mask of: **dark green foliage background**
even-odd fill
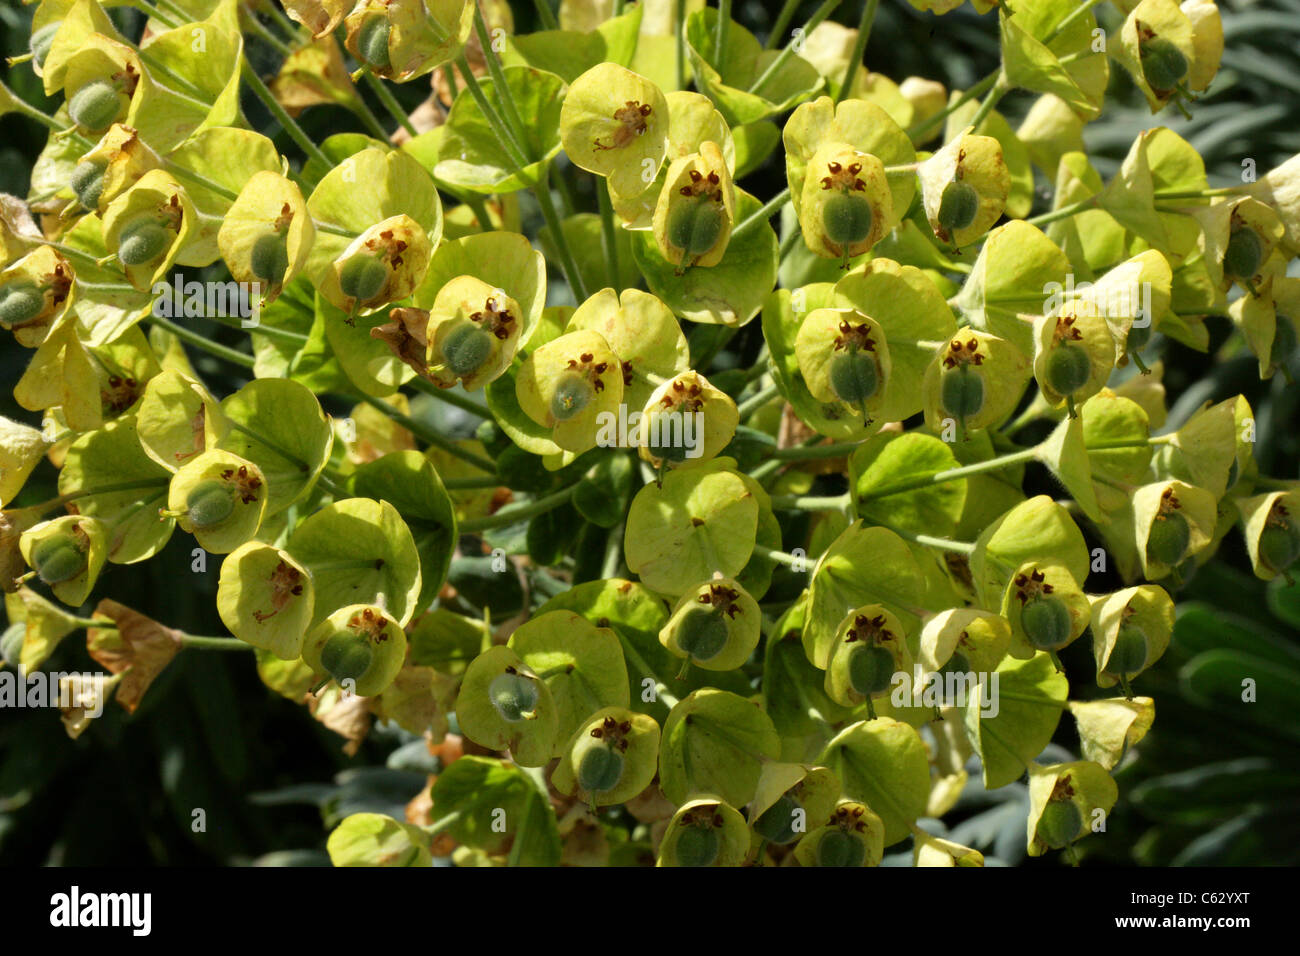
[[[355,759],[342,755],[340,738],[313,721],[303,709],[269,693],[253,673],[251,655],[189,652],[173,661],[130,719],[115,703],[78,741],[68,740],[53,710],[0,709],[0,865],[329,863],[322,850],[327,829],[349,812],[371,809],[398,817],[432,768],[394,738],[374,731]],[[1135,762],[1116,775],[1122,792],[1105,837],[1085,842],[1084,864],[1292,864],[1300,862],[1300,774],[1284,760],[1300,743],[1300,716],[1261,700],[1258,723],[1241,723],[1188,694],[1179,672],[1206,647],[1230,642],[1289,665],[1300,697],[1300,589],[1268,589],[1250,574],[1239,532],[1232,532],[1217,557],[1178,596],[1182,617],[1169,654],[1140,681],[1138,692],[1156,698],[1156,721]],[[1213,187],[1239,182],[1243,159],[1252,158],[1262,173],[1300,150],[1300,63],[1300,0],[1220,0],[1227,48],[1218,78],[1188,122],[1171,110],[1153,118],[1121,69],[1114,69],[1105,114],[1084,131],[1090,154],[1104,177],[1110,175],[1141,128],[1168,124],[1203,154]],[[1227,318],[1213,317],[1207,355],[1173,345],[1165,363],[1172,423],[1183,421],[1198,405],[1243,393],[1256,411],[1260,470],[1280,479],[1300,475],[1300,389],[1259,381],[1253,356],[1224,350],[1231,328]],[[918,12],[901,0],[883,0],[867,51],[868,67],[896,79],[919,74],[960,88],[985,75],[998,61],[996,17],[978,15],[967,5],[943,17]],[[161,556],[138,566],[108,566],[96,591],[191,633],[222,633],[214,607],[218,559],[202,575],[190,572],[191,538],[178,532]],[[949,818],[954,837],[1005,863],[1024,863],[1024,788],[1018,784],[990,794],[973,787]],[[0,191],[25,196],[28,171],[46,141],[43,127],[11,115],[0,120]],[[7,337],[0,348],[0,414],[38,425],[37,417],[13,405],[12,388],[31,355]],[[0,7],[0,53],[25,52],[31,9],[7,0]],[[742,185],[764,199],[785,186],[780,150]],[[1088,641],[1078,641],[1063,656],[1076,693],[1087,692],[1093,670]],[[342,110],[315,108],[301,122],[316,139],[356,125]],[[745,365],[758,350],[761,334],[756,321],[730,342],[718,363]],[[735,17],[762,37],[780,3],[737,1]],[[245,381],[211,358],[192,356],[215,393],[225,396]],[[30,69],[20,65],[4,74],[6,82],[28,101],[52,111]],[[96,669],[76,635],[46,664],[48,670]],[[43,464],[15,504],[37,502],[55,493],[56,472]],[[276,66],[273,51],[250,40],[252,62],[267,73]],[[536,29],[532,3],[514,3],[518,31]],[[1032,99],[1013,93],[1000,108],[1016,122]],[[257,129],[273,129],[259,103],[245,101],[245,113]],[[397,91],[405,106],[414,107],[428,90],[418,82]],[[1045,472],[1030,470],[1026,491],[1055,491]],[[1066,718],[1057,733],[1060,746],[1078,751],[1072,721]],[[139,32],[139,14],[117,10],[112,14],[129,33]],[[859,4],[846,0],[835,17],[856,24]],[[1118,23],[1114,8],[1102,6],[1100,16],[1108,30]],[[206,811],[206,832],[192,832],[195,809]],[[204,333],[232,343],[236,334],[215,326]],[[796,518],[785,528],[789,541],[807,525]],[[1090,591],[1119,585],[1094,574]],[[799,24],[818,5],[810,0],[794,19]],[[276,144],[297,155],[282,134]],[[1051,184],[1040,182],[1045,208]],[[1029,865],[1059,865],[1051,856]]]

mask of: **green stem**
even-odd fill
[[[513,131],[505,124],[492,105],[464,55],[462,54],[456,62],[466,86],[484,117],[502,139],[502,144],[519,170],[526,168],[529,164],[522,145],[516,141]]]
[[[625,657],[646,677],[650,678],[655,684],[657,699],[665,705],[670,710],[676,706],[679,702],[678,698],[670,692],[667,686],[659,681],[655,672],[645,660],[636,648],[623,634],[621,629],[615,629],[616,634],[621,642]]]
[[[999,72],[992,88],[981,103],[979,108],[966,125],[971,127],[978,133],[980,127],[985,118],[990,114],[1001,99],[1011,88],[1003,72]]]
[[[521,522],[546,513],[568,502],[572,497],[576,488],[575,484],[529,503],[518,505],[509,505],[488,516],[469,519],[458,524],[460,532],[468,534],[480,532]]]
[[[534,4],[541,22],[544,29],[549,30],[554,30],[558,29],[558,23],[555,14],[550,8],[548,0],[534,0]]]
[[[747,92],[757,95],[767,82],[778,73],[795,53],[793,44],[787,44],[762,73],[750,86]],[[801,36],[805,38],[837,8],[843,0],[825,0],[822,4],[803,26]]]
[[[844,442],[840,443],[805,445],[773,450],[769,457],[780,460],[803,460],[842,457],[849,455],[860,446],[861,442]]]
[[[1251,188],[1247,186],[1230,186],[1203,190],[1156,190],[1153,196],[1157,199],[1179,199],[1212,198],[1248,194]]]
[[[595,188],[597,195],[602,226],[602,237],[607,268],[608,285],[616,291],[620,291],[617,237],[611,200],[603,182],[597,182]]]
[[[732,242],[760,224],[769,220],[774,215],[780,212],[791,199],[790,189],[786,187],[761,208],[740,222],[733,230],[731,236]]]
[[[246,4],[248,14],[246,20],[253,32],[257,34],[262,40],[286,57],[292,56],[295,51],[286,43],[276,36],[260,21],[252,10],[250,5]]]
[[[415,378],[408,384],[413,388],[447,404],[452,405],[478,417],[486,419],[493,417],[488,407],[450,389],[442,389],[423,378]]]
[[[964,542],[938,537],[913,533],[897,527],[882,525],[901,537],[905,539],[924,546],[931,547],[967,555],[972,555],[976,549],[976,545],[971,542]]]
[[[246,58],[242,61],[242,75],[255,95],[261,100],[268,110],[310,160],[314,160],[328,170],[334,165],[293,118],[283,108]]]
[[[715,54],[718,63],[722,63],[724,59],[724,53],[727,45],[729,26],[731,22],[732,0],[719,0],[718,12],[715,41]]]
[[[816,559],[800,558],[786,552],[768,548],[756,543],[753,550],[754,555],[774,561],[787,567],[794,568],[796,564],[803,564],[806,568],[815,565]]]
[[[944,108],[932,116],[910,127],[906,131],[909,137],[915,138],[943,120],[971,100],[981,96],[992,88],[1000,75],[1000,70],[989,74],[966,90]]]
[[[170,483],[168,478],[156,478],[152,479],[142,479],[83,489],[61,495],[22,509],[41,514],[57,509],[73,501],[86,497],[119,493],[127,491],[166,487]]]
[[[149,323],[169,331],[179,339],[189,343],[231,363],[252,370],[255,365],[255,359],[246,353],[235,350],[211,340],[170,320],[150,313],[145,319]]]
[[[747,417],[760,408],[779,394],[779,387],[774,383],[761,389],[756,393],[743,401],[738,406],[739,419],[743,422]]]
[[[819,512],[843,512],[850,503],[850,497],[847,492],[837,496],[812,496],[784,495],[772,496],[772,506],[774,510],[808,511]]]
[[[781,9],[764,44],[764,48],[769,50],[774,48],[779,38],[784,35],[793,19],[795,13],[800,5],[801,0],[785,0]]]
[[[404,427],[419,439],[478,468],[490,475],[496,474],[496,466],[494,462],[461,448],[444,436],[415,420],[387,402],[370,396],[357,395],[360,400],[382,412],[388,417]]]
[[[505,73],[493,43],[480,7],[476,2],[474,8],[474,26],[482,48],[483,56],[492,79],[508,126],[516,135],[524,155],[531,160],[528,149],[527,127],[523,122],[515,104],[512,92],[507,83]]]
[[[198,636],[186,634],[180,634],[180,642],[183,648],[191,648],[224,651],[251,651],[256,650],[253,646],[237,639],[206,636]]]
[[[839,91],[835,99],[836,104],[843,102],[847,97],[862,63],[870,33],[878,8],[879,0],[864,0],[863,11],[860,19],[857,38]]]
[[[405,109],[399,103],[382,79],[378,77],[370,70],[366,69],[363,74],[365,81],[387,111],[411,137],[419,135]],[[383,137],[387,139],[387,133]]]
[[[545,222],[554,242],[560,258],[560,265],[578,303],[584,302],[588,297],[588,292],[567,239],[563,232],[561,221],[548,185],[543,182],[532,187],[532,192],[537,200]]]
[[[879,487],[858,498],[860,504],[902,493],[966,478],[1009,467],[1025,462],[1035,460],[1037,449],[1028,449],[985,461],[939,472],[913,479]]]
[[[1097,196],[1092,196],[1061,208],[1047,212],[1035,217],[1025,220],[1028,225],[1040,226],[1071,217],[1080,213],[1097,207]]]
[[[675,0],[674,20],[676,47],[677,85],[679,90],[686,90],[686,45],[684,33],[685,21],[685,0]]]

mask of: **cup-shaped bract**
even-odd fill
[[[1049,850],[1066,848],[1089,833],[1095,832],[1118,798],[1118,789],[1113,779],[1100,765],[1088,760],[1045,766],[1033,764],[1029,767],[1029,787],[1030,807],[1027,825],[1028,855],[1038,857]]]
[[[711,267],[720,263],[726,252],[736,217],[736,197],[732,176],[720,147],[710,140],[701,144],[699,152],[673,161],[668,170],[664,186],[657,200],[652,228],[656,242],[663,257],[681,270],[692,267]]]
[[[892,367],[890,350],[885,331],[875,319],[853,308],[821,308],[808,313],[801,324],[795,340],[795,353],[804,382],[814,398],[823,403],[840,403],[853,414],[860,416],[865,424],[879,419],[878,410],[884,405],[890,383]]]
[[[817,149],[808,162],[799,209],[799,222],[807,248],[819,256],[839,260],[847,268],[849,259],[865,254],[889,231],[895,221],[892,196],[884,165],[878,157],[861,151],[846,143],[827,142]]]
[[[1045,399],[1054,406],[1067,403],[1074,418],[1076,406],[1101,390],[1105,385],[1114,366],[1116,345],[1105,319],[1091,306],[1077,301],[1064,303],[1058,312],[1048,312],[1034,321],[1035,351],[1033,365],[1034,374]]]
[[[216,599],[218,612],[224,624],[235,637],[255,647],[269,651],[281,660],[296,661],[302,653],[304,639],[313,616],[314,590],[311,574],[286,551],[257,541],[248,541],[229,554],[222,563]]]
[[[224,217],[218,236],[218,245],[231,274],[237,281],[257,285],[261,291],[263,304],[273,302],[286,284],[292,281],[304,268],[315,237],[315,228],[298,185],[279,173],[261,170],[251,178]]]
[[[733,440],[739,420],[738,409],[733,399],[697,372],[689,370],[678,374],[656,388],[642,410],[638,431],[639,456],[654,466],[681,466],[713,459]]]
[[[1195,93],[1207,89],[1218,71],[1224,50],[1224,30],[1218,7],[1214,0],[1183,0],[1179,8],[1191,21],[1194,53],[1187,80],[1188,88]]]
[[[364,310],[371,310],[409,296],[418,286],[424,275],[432,252],[432,241],[418,222],[403,213],[371,226],[353,241],[334,261],[320,292],[336,306],[352,315]]]
[[[79,515],[65,515],[35,525],[23,533],[19,540],[19,549],[24,560],[63,603],[77,608],[86,601],[107,558],[109,527],[98,518]]]
[[[103,135],[93,149],[82,155],[70,178],[70,186],[81,207],[88,212],[102,212],[111,201],[149,172],[162,166],[162,160],[149,145],[143,142],[134,128],[115,122]]]
[[[620,360],[600,333],[590,330],[577,330],[563,335],[537,348],[525,360],[516,378],[516,394],[521,409],[536,423],[551,430],[554,442],[565,450],[580,453],[594,447],[605,415],[616,415],[623,398],[623,374]]]
[[[950,671],[981,674],[994,672],[1010,648],[1012,629],[1007,619],[995,613],[972,608],[953,608],[941,612],[927,620],[921,630],[917,663],[926,672],[936,673]]]
[[[558,711],[549,689],[539,676],[529,668],[513,649],[498,645],[490,647],[475,658],[466,670],[457,699],[456,715],[463,733],[477,744],[495,750],[508,750],[516,763],[528,767],[542,766],[551,759],[558,727]]]
[[[1181,574],[1184,563],[1207,547],[1213,538],[1217,519],[1217,503],[1213,494],[1202,488],[1176,479],[1143,485],[1133,493],[1133,505],[1135,540],[1144,578],[1158,580],[1172,574]]]
[[[0,415],[0,506],[7,504],[21,491],[28,477],[44,458],[51,445],[42,431]]]
[[[198,228],[198,214],[185,189],[167,171],[156,169],[147,173],[109,204],[103,216],[103,236],[106,247],[117,256],[131,285],[139,291],[148,291],[165,276],[193,231]]]
[[[662,867],[733,867],[741,864],[750,846],[749,831],[744,818],[738,810],[714,797],[702,795],[686,801],[672,817],[660,843],[656,865]]]
[[[1252,197],[1244,197],[1217,202],[1196,211],[1195,216],[1201,227],[1199,243],[1210,279],[1225,293],[1235,283],[1255,295],[1269,265],[1273,252],[1285,238],[1286,229],[1274,208]]]
[[[520,304],[502,289],[496,288],[473,276],[465,275],[454,278],[440,289],[430,309],[425,335],[427,346],[425,360],[430,379],[441,387],[450,387],[459,382],[468,390],[475,390],[498,378],[509,368],[518,347],[525,319]]]
[[[1229,305],[1229,313],[1257,357],[1261,379],[1269,379],[1280,370],[1288,370],[1300,347],[1296,323],[1300,316],[1300,280],[1284,276],[1285,264],[1280,268],[1273,266],[1283,257],[1275,253],[1263,269],[1262,276],[1256,288],[1258,294],[1243,295]]]
[[[661,729],[652,717],[620,707],[607,707],[596,712],[583,722],[568,741],[552,777],[552,784],[562,793],[574,796],[594,807],[623,803],[645,790],[653,781],[657,768]]]
[[[1264,580],[1270,580],[1279,575],[1290,577],[1289,571],[1300,557],[1300,490],[1293,489],[1285,491],[1276,491],[1239,500],[1236,505],[1242,517],[1243,533],[1255,575]]]
[[[93,33],[85,37],[83,45],[63,64],[62,87],[67,100],[68,115],[83,134],[100,135],[114,123],[126,117],[144,70],[137,54],[126,45],[101,34]]]
[[[869,701],[887,696],[894,687],[896,675],[911,675],[914,661],[908,646],[907,634],[896,616],[881,604],[868,604],[851,610],[839,625],[831,651],[825,679],[826,694],[838,703],[848,706],[856,706],[868,701],[869,713],[875,715]]]
[[[172,477],[168,491],[168,513],[176,518],[182,529],[193,534],[203,548],[212,553],[229,553],[253,537],[257,532],[266,510],[269,493],[264,475],[256,464],[224,450],[214,449],[200,453],[180,467]]]
[[[0,327],[12,332],[19,344],[29,348],[36,348],[44,341],[51,328],[67,310],[74,297],[75,272],[70,262],[52,246],[39,246],[0,272]]]
[[[367,0],[352,9],[344,19],[346,34],[345,45],[363,68],[396,82],[405,82],[427,74],[451,60],[463,50],[472,30],[475,4],[460,0]]]
[[[926,371],[922,386],[927,424],[932,428],[942,431],[949,422],[957,424],[964,432],[982,429],[998,422],[1014,411],[1019,402],[1031,373],[1029,360],[1014,344],[996,336],[964,327],[937,351]]]
[[[802,867],[873,867],[879,865],[883,856],[885,827],[881,818],[863,803],[845,799],[840,803],[831,814],[828,822],[807,834],[795,848],[795,858]]]
[[[83,622],[74,614],[64,610],[46,599],[29,587],[21,586],[15,591],[4,595],[4,609],[9,622],[0,638],[0,668],[7,666],[24,675],[37,671],[53,653],[65,638],[83,626]]]
[[[1091,605],[1072,574],[1063,566],[1045,561],[1024,563],[1018,568],[1005,589],[1001,605],[1001,614],[1011,624],[1010,656],[1024,660],[1031,659],[1040,651],[1057,652],[1078,638],[1088,627],[1091,617]]]
[[[621,362],[624,381],[624,401],[630,409],[645,407],[656,387],[654,382],[686,371],[689,365],[689,349],[678,319],[663,301],[651,294],[635,289],[627,289],[617,292],[611,288],[605,288],[594,294],[578,307],[569,318],[565,331],[588,329],[600,333]]]
[[[1135,83],[1145,96],[1153,113],[1157,111],[1179,92],[1179,87],[1187,88],[1197,56],[1193,23],[1174,0],[1142,0],[1128,14],[1119,32],[1119,41],[1112,55],[1131,73]],[[1200,81],[1204,76],[1199,72],[1195,78]]]
[[[136,411],[135,424],[141,447],[151,459],[174,473],[187,462],[216,444],[225,432],[227,427],[219,404],[203,385],[181,371],[169,367],[150,379],[144,389],[144,394]]]
[[[372,697],[381,693],[391,685],[402,667],[406,656],[407,640],[401,625],[381,607],[365,604],[354,604],[337,609],[305,636],[301,660],[317,674],[329,677],[345,690],[359,697]]]
[[[761,614],[757,604],[741,584],[730,578],[719,577],[686,591],[675,604],[672,615],[659,634],[659,642],[675,655],[681,657],[706,670],[719,671],[736,669],[748,659],[757,645],[761,634]]]
[[[579,167],[607,178],[611,192],[626,197],[637,196],[655,179],[666,154],[669,124],[668,102],[662,90],[648,79],[614,63],[605,62],[593,67],[574,80],[565,95],[560,121],[562,144],[571,161]]]
[[[787,845],[800,839],[812,829],[829,818],[839,798],[841,785],[835,774],[827,768],[794,763],[771,762],[763,766],[754,799],[749,806],[748,817],[751,827],[760,838],[779,845]]]
[[[1097,684],[1105,689],[1120,684],[1127,690],[1128,682],[1158,661],[1168,647],[1174,626],[1175,612],[1173,600],[1165,589],[1157,585],[1139,585],[1093,599],[1091,622],[1093,650],[1097,669]]]
[[[999,141],[989,136],[974,135],[969,127],[918,166],[916,171],[921,186],[923,207],[931,228],[940,240],[960,247],[982,235],[999,220],[1004,210],[1010,189],[1010,177]]]

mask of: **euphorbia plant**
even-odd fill
[[[575,817],[599,834],[596,863],[648,855],[662,865],[870,866],[910,839],[916,865],[982,865],[980,853],[921,829],[950,810],[973,756],[988,789],[1029,780],[1028,853],[1038,855],[1100,838],[1119,793],[1109,772],[1151,724],[1152,699],[1135,696],[1170,642],[1176,595],[1237,527],[1260,578],[1288,577],[1300,555],[1297,486],[1259,473],[1251,408],[1241,396],[1205,405],[1168,433],[1162,375],[1168,342],[1206,349],[1206,315],[1230,315],[1264,378],[1291,375],[1300,295],[1286,268],[1300,248],[1299,157],[1252,183],[1212,190],[1194,147],[1160,124],[1166,107],[1191,110],[1216,73],[1223,33],[1210,0],[1118,0],[1119,29],[1098,30],[1094,0],[975,1],[997,23],[1003,56],[991,74],[965,91],[867,72],[862,62],[879,0],[863,1],[856,29],[828,29],[837,0],[825,1],[787,46],[779,30],[765,45],[732,17],[732,2],[537,2],[541,30],[520,34],[505,0],[41,0],[33,4],[31,55],[14,60],[63,104],[47,115],[0,87],[0,106],[49,128],[27,195],[0,210],[0,323],[31,356],[12,393],[31,423],[0,420],[0,574],[11,624],[0,645],[6,664],[32,672],[76,629],[111,676],[95,686],[131,710],[177,649],[253,651],[261,680],[358,745],[374,718],[436,743],[456,732],[477,749],[444,767],[407,822],[354,814],[328,838],[335,863],[421,865],[449,853],[460,863],[556,864],[581,852]],[[178,530],[219,570],[216,607],[231,637],[190,636],[107,600],[87,607],[99,579],[154,557]],[[1105,183],[1082,150],[1028,152],[1038,122],[1085,124],[1102,113],[1112,60],[1130,74],[1153,114],[1118,171]],[[350,110],[360,128],[314,141],[294,117],[323,102]],[[414,409],[431,399],[473,416],[475,437],[450,435]],[[1041,763],[1065,711],[1076,715],[1081,760]],[[58,497],[28,502],[22,486],[43,458],[58,469]],[[1019,136],[997,108],[1013,93],[1030,108]],[[199,352],[239,370],[243,385],[198,371]],[[1031,462],[1055,478],[1060,498],[1026,489]],[[253,47],[283,64],[269,87],[247,57]],[[1093,669],[1066,669],[1061,656],[1076,642],[1092,648]],[[83,699],[64,714],[74,737],[91,725]],[[1035,173],[1055,189],[1049,208],[1033,214]],[[751,194],[771,166],[787,185],[773,196]],[[395,92],[429,87],[428,101],[408,114]],[[118,7],[145,14],[145,29],[126,33]],[[276,127],[252,128],[251,96]],[[1131,717],[1116,738],[1108,708]]]

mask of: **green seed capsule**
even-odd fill
[[[721,840],[715,829],[706,827],[686,826],[679,832],[674,848],[674,855],[679,866],[688,867],[707,867],[712,865],[717,858],[721,847]]]
[[[1044,808],[1037,825],[1036,836],[1051,849],[1061,849],[1078,839],[1083,828],[1083,820],[1079,807],[1071,800],[1050,801]]]
[[[1270,353],[1270,364],[1277,366],[1285,365],[1294,355],[1299,344],[1295,324],[1289,317],[1277,313],[1275,323],[1275,331]]]
[[[947,662],[940,668],[939,673],[945,676],[949,674],[963,675],[973,672],[969,661],[965,655],[959,651],[954,651]]]
[[[1147,635],[1138,625],[1126,623],[1119,628],[1116,640],[1105,669],[1107,673],[1125,677],[1137,674],[1146,666],[1149,644]]]
[[[837,246],[853,246],[866,240],[871,233],[873,222],[873,211],[870,203],[866,198],[843,192],[836,192],[827,199],[823,208],[823,228],[828,239]]]
[[[1185,517],[1177,512],[1171,512],[1153,521],[1147,540],[1146,551],[1148,562],[1172,566],[1178,565],[1185,558],[1190,541],[1190,527]]]
[[[1261,563],[1273,571],[1279,573],[1288,570],[1300,555],[1300,530],[1288,521],[1282,524],[1266,524],[1258,540],[1258,553]]]
[[[895,662],[892,654],[884,648],[877,646],[860,645],[852,651],[849,659],[848,672],[850,684],[855,691],[865,697],[872,697],[883,692],[889,688],[895,671]]]
[[[83,209],[92,211],[98,208],[103,189],[106,166],[95,161],[83,161],[74,168],[69,183]]]
[[[794,841],[799,836],[794,827],[796,815],[802,808],[798,801],[788,794],[783,794],[775,803],[761,814],[755,822],[754,829],[760,836],[775,844],[783,845]]]
[[[720,204],[706,197],[684,201],[671,209],[668,219],[668,240],[671,246],[682,250],[686,257],[697,257],[706,254],[713,248],[721,233],[724,221],[724,211]]]
[[[696,606],[687,611],[678,622],[677,643],[679,648],[695,660],[706,661],[716,657],[726,645],[728,638],[728,630],[725,619],[721,613]]]
[[[9,666],[15,668],[19,667],[21,655],[26,633],[26,623],[21,621],[11,624],[0,636],[0,658]]]
[[[981,375],[968,365],[963,364],[943,372],[940,379],[940,401],[941,409],[946,416],[962,420],[973,417],[981,411],[985,402],[985,386]]]
[[[190,523],[196,530],[204,530],[218,526],[230,516],[234,509],[234,496],[229,485],[217,479],[208,479],[197,484],[189,493],[187,499],[187,512]]]
[[[551,414],[558,421],[566,421],[582,413],[595,395],[592,386],[583,378],[575,376],[561,381],[557,387],[550,403]]]
[[[0,288],[0,324],[11,327],[29,321],[39,315],[46,307],[44,292],[32,283],[20,280]]]
[[[491,356],[493,340],[492,335],[472,323],[465,323],[453,329],[444,341],[441,347],[443,358],[448,368],[458,376],[468,376],[479,370]]]
[[[1030,599],[1022,608],[1020,620],[1022,629],[1031,645],[1040,650],[1056,650],[1066,645],[1070,640],[1071,620],[1068,608],[1062,601],[1056,598],[1038,596]]]
[[[380,293],[388,279],[388,271],[382,261],[371,255],[361,253],[353,256],[340,268],[340,290],[347,296],[363,303],[372,299]]]
[[[1257,232],[1246,225],[1232,230],[1223,258],[1223,266],[1226,276],[1242,279],[1249,279],[1255,275],[1263,259],[1264,246]]]
[[[491,703],[501,717],[511,723],[527,719],[534,713],[539,697],[538,687],[534,680],[512,672],[505,672],[493,679],[489,686],[488,692]]]
[[[121,110],[121,104],[117,89],[107,81],[95,80],[80,88],[68,102],[69,115],[77,125],[91,132],[98,132],[104,130],[116,120]]]
[[[163,254],[171,242],[171,234],[155,220],[148,218],[142,218],[125,227],[119,239],[118,258],[125,265],[134,267],[143,266],[154,261]]]
[[[1144,75],[1149,86],[1157,92],[1173,91],[1188,73],[1188,63],[1184,54],[1168,39],[1161,37],[1154,37],[1140,45],[1140,61]]]
[[[1051,388],[1061,395],[1070,395],[1077,391],[1087,383],[1092,371],[1091,359],[1083,349],[1063,343],[1052,351],[1047,360],[1047,377]]]
[[[88,562],[86,553],[81,550],[72,534],[64,533],[45,538],[32,549],[32,564],[42,581],[48,585],[55,585],[75,578],[86,570]]]
[[[862,840],[851,834],[839,829],[831,829],[824,834],[818,843],[816,855],[817,865],[823,867],[860,867],[865,856],[866,848]]]
[[[390,24],[385,16],[374,16],[365,21],[358,32],[357,45],[361,57],[371,66],[381,69],[388,68],[391,64],[389,48]]]
[[[1130,327],[1126,340],[1126,353],[1132,353],[1137,352],[1146,347],[1152,337],[1152,329],[1150,323],[1142,326],[1134,325]]]
[[[582,754],[577,772],[577,782],[582,789],[590,793],[606,792],[617,786],[623,774],[624,757],[605,745],[597,744]]]
[[[831,360],[829,374],[831,388],[840,400],[852,406],[871,398],[879,388],[879,371],[874,353],[854,349],[837,355]]]
[[[251,251],[250,262],[252,273],[261,281],[271,285],[278,283],[283,279],[288,269],[287,239],[283,232],[271,231],[260,236],[254,244]]]
[[[648,428],[650,439],[649,450],[653,457],[676,463],[685,460],[687,451],[685,437],[685,414],[679,410],[654,413]]]
[[[978,213],[980,198],[974,187],[964,182],[954,180],[946,185],[941,196],[937,218],[941,227],[950,234],[955,230],[964,229],[971,225]]]
[[[374,656],[369,641],[348,630],[340,630],[328,639],[321,650],[320,663],[330,675],[339,683],[349,680],[358,681],[369,669]]]
[[[32,34],[29,48],[35,64],[38,68],[42,68],[49,53],[56,34],[62,24],[62,20],[44,25]]]

